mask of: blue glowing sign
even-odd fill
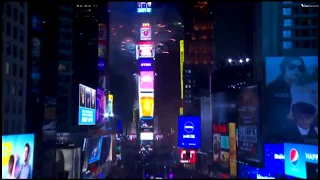
[[[137,13],[151,13],[152,11],[152,2],[138,2],[137,5]]]
[[[179,116],[178,119],[178,147],[183,148],[200,148],[200,117],[198,116]]]
[[[288,175],[303,179],[307,179],[307,172],[306,163],[318,164],[318,146],[311,145],[299,144],[284,143],[284,147],[285,165],[285,174]]]
[[[79,104],[78,123],[80,125],[95,125],[96,123],[96,90],[88,87],[81,84],[79,84]]]

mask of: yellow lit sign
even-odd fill
[[[181,92],[181,99],[185,98],[184,97],[183,94],[184,94],[183,90],[184,91],[183,75],[184,65],[184,40],[180,40],[180,76]]]
[[[229,123],[229,145],[230,147],[229,151],[230,159],[230,175],[236,177],[237,177],[237,171],[236,154],[236,124],[234,123]]]
[[[108,96],[108,107],[109,111],[108,109],[109,112],[108,113],[109,115],[113,115],[113,96],[114,95],[110,94]]]
[[[139,96],[139,104],[140,118],[145,117],[153,117],[154,115],[154,94],[152,93],[140,93]]]
[[[142,26],[150,26],[150,24],[148,23],[143,23]]]
[[[179,115],[183,115],[183,107],[180,107],[179,110]]]
[[[9,161],[9,159],[12,154],[12,143],[10,142],[2,142],[2,166],[7,166]]]

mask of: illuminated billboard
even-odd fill
[[[2,179],[33,179],[34,148],[34,144],[35,134],[20,134],[18,135],[3,135],[2,138]]]
[[[96,90],[88,87],[81,84],[79,84],[79,104],[78,121],[78,125],[95,125],[96,121]]]
[[[139,70],[142,71],[153,71],[153,58],[140,58],[139,61]]]
[[[98,57],[100,58],[104,58],[106,53],[106,47],[105,40],[99,40],[98,43]]]
[[[154,90],[154,71],[141,71],[140,74],[140,92],[149,92]]]
[[[148,41],[152,39],[152,35],[151,26],[142,26],[140,29],[140,40],[145,41],[143,40],[148,40]]]
[[[136,57],[137,59],[142,58],[153,58],[155,55],[154,42],[150,41],[138,41],[137,45],[136,46]]]
[[[200,117],[198,116],[179,116],[178,119],[178,147],[183,148],[200,148]]]
[[[236,142],[236,124],[234,123],[229,123],[229,149],[230,167],[230,175],[233,177],[237,177],[237,166],[236,147],[237,149]]]
[[[140,135],[140,140],[153,140],[154,139],[154,135],[153,132],[141,132]]]
[[[104,116],[106,112],[106,96],[104,95],[104,91],[99,89],[97,91],[97,100],[96,104],[97,108],[96,109],[96,123],[99,124],[103,124],[105,122],[104,119],[105,117]]]
[[[153,129],[154,127],[154,122],[152,119],[151,121],[147,119],[148,120],[141,120],[140,123],[140,128],[143,129]]]
[[[108,115],[109,117],[113,117],[113,96],[114,95],[110,94],[108,96]]]
[[[183,76],[184,70],[184,40],[180,40],[180,89],[181,97],[181,101],[182,103],[183,102],[184,94],[184,83],[183,79],[184,80]],[[179,112],[180,110],[180,115],[183,115],[183,105],[181,102],[181,108],[180,106]]]
[[[154,115],[154,93],[139,93],[139,103],[140,119],[152,119]]]
[[[190,150],[180,149],[180,163],[186,163],[195,164],[196,162],[196,150]]]
[[[137,2],[137,13],[151,13],[152,11],[152,2]]]

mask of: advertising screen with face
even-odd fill
[[[213,162],[219,164],[219,172],[228,173],[229,173],[230,164],[229,151],[229,135],[228,124],[222,123],[218,124],[214,123],[213,126]]]
[[[154,71],[141,71],[140,74],[140,92],[147,92],[154,91]]]
[[[96,90],[88,87],[81,84],[79,84],[79,105],[78,124],[81,125],[95,125],[96,121]]]
[[[178,119],[178,147],[183,148],[200,148],[200,117],[198,116],[179,116]]]
[[[268,134],[273,135],[282,136],[287,142],[298,141],[302,142],[306,139],[311,139],[318,140],[318,60],[318,56],[306,56],[302,57],[266,57],[266,74],[267,108],[268,112],[267,119],[269,130]]]
[[[33,179],[33,170],[34,148],[34,134],[21,134],[19,135],[8,135],[2,136],[2,179]]]
[[[136,47],[136,53],[137,57],[136,57],[137,59],[142,58],[153,58],[155,54],[154,46],[154,42],[150,41],[138,41],[138,43]]]
[[[140,119],[152,119],[154,115],[154,94],[152,93],[139,93],[139,103]]]

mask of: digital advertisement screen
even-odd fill
[[[240,161],[251,164],[251,165],[255,164],[258,166],[263,164],[263,142],[261,134],[260,123],[261,116],[260,111],[261,111],[260,106],[259,88],[258,84],[253,86],[244,87],[239,94],[237,103],[238,107],[238,116],[237,120],[238,136],[238,142],[237,155],[238,161]]]
[[[104,58],[106,55],[106,45],[105,40],[99,40],[98,43],[98,58]]]
[[[153,140],[154,138],[154,133],[152,132],[141,132],[140,135],[140,140]]]
[[[19,135],[8,135],[2,136],[2,179],[33,179],[33,170],[34,148],[34,134],[21,134]]]
[[[102,139],[101,155],[100,158],[100,164],[105,164],[108,158],[110,152],[111,142],[111,136],[103,136]]]
[[[200,117],[198,116],[179,116],[178,119],[178,147],[183,148],[200,148]]]
[[[289,179],[293,178],[289,176],[285,176],[284,169],[284,161],[285,157],[284,152],[284,148],[283,144],[265,144],[264,146],[265,156],[264,154],[265,163],[265,167],[263,168],[258,168],[239,163],[238,166],[238,178],[261,179],[281,179],[284,178]]]
[[[139,61],[139,70],[142,71],[153,71],[153,58],[140,58]]]
[[[96,112],[96,122],[97,126],[99,124],[103,124],[105,122],[105,118],[104,115],[106,112],[105,113],[106,107],[106,96],[104,95],[104,91],[99,89],[97,91],[97,98],[96,107],[97,105]]]
[[[43,122],[42,131],[55,131],[56,127],[56,97],[45,96],[44,101],[44,118]]]
[[[151,13],[152,11],[152,2],[137,2],[137,13]]]
[[[81,84],[79,84],[79,108],[78,125],[95,125],[96,121],[96,90],[88,87]]]
[[[55,177],[60,179],[80,179],[81,156],[81,148],[76,148],[74,149],[57,149],[56,152],[55,171]]]
[[[112,118],[113,114],[113,103],[114,99],[112,94],[109,94],[108,97],[108,116],[111,116]]]
[[[312,145],[298,144],[284,143],[284,147],[285,165],[285,174],[291,176],[298,178],[304,179],[311,178],[318,178],[316,177],[308,177],[307,173],[308,169],[306,168],[312,169],[312,164],[318,165],[318,146]],[[311,174],[308,176],[312,176],[315,174]]]
[[[89,165],[90,164],[99,160],[100,160],[101,151],[102,143],[102,137],[93,137],[95,138],[90,138],[90,153],[88,161]]]
[[[286,142],[297,142],[297,140],[303,142],[305,138],[318,140],[318,60],[318,56],[306,56],[302,57],[266,57],[266,76],[267,106],[268,112],[267,121],[269,126],[268,130],[269,130],[268,134],[276,136],[282,135],[281,136],[286,139]]]
[[[154,43],[155,42],[149,41],[138,41],[137,45],[136,46],[136,53],[137,59],[142,58],[153,58],[155,54]]]
[[[196,163],[196,151],[194,150],[190,150],[180,149],[180,163],[190,163],[192,164]]]
[[[154,91],[154,71],[140,71],[140,92],[147,92]]]
[[[154,115],[154,94],[152,93],[139,93],[139,103],[140,119],[152,119]]]
[[[213,162],[219,164],[219,172],[228,173],[230,172],[230,158],[229,151],[230,147],[229,142],[229,129],[228,124],[222,123],[219,124],[215,123],[213,125]]]
[[[229,148],[230,166],[230,175],[233,177],[237,177],[237,156],[236,151],[237,147],[236,140],[237,142],[236,129],[236,124],[234,123],[229,123]]]
[[[152,35],[151,26],[142,26],[140,29],[140,40],[144,41],[145,40],[150,40],[152,39]]]
[[[154,128],[153,121],[151,120],[141,120],[140,123],[140,128],[145,129],[150,129]]]

